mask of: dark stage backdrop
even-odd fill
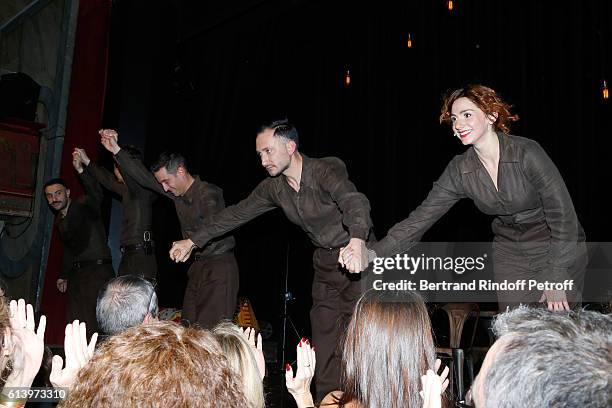
[[[149,162],[162,150],[182,151],[191,162],[191,171],[224,188],[227,204],[241,200],[266,176],[254,152],[255,128],[270,117],[287,116],[298,126],[302,152],[315,157],[334,155],[344,159],[354,184],[370,198],[376,234],[382,237],[391,225],[407,216],[423,199],[450,159],[464,150],[448,128],[437,123],[442,95],[448,90],[474,81],[493,87],[512,103],[521,118],[512,132],[539,141],[562,172],[589,241],[609,241],[608,203],[602,197],[612,180],[610,170],[611,104],[602,100],[600,88],[604,77],[610,79],[612,10],[608,1],[458,1],[450,13],[444,0],[362,4],[346,1],[303,1],[177,2],[172,5],[146,2],[148,19],[138,19],[139,7],[119,4],[115,12],[123,22],[114,28],[125,35],[136,30],[148,30],[153,63],[149,86],[146,156]],[[237,253],[241,271],[241,292],[251,298],[259,318],[274,321],[277,332],[284,273],[288,264],[291,286],[297,297],[290,310],[299,328],[309,335],[308,316],[312,249],[304,234],[276,210],[236,231]],[[425,235],[424,241],[468,241],[491,240],[490,218],[481,214],[469,200],[459,203]],[[164,260],[161,301],[180,305],[183,273]],[[129,109],[116,112],[121,93],[140,87],[116,74],[111,76],[108,106],[108,126],[117,116],[130,117]],[[166,221],[173,218],[173,207],[159,204],[158,233],[163,247],[175,239],[178,230]],[[124,36],[115,34],[110,66],[129,65],[131,60]],[[343,74],[349,68],[353,84],[343,87]],[[405,46],[409,32],[414,45],[410,50]]]

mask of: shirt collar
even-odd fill
[[[519,161],[516,147],[512,139],[513,136],[499,132],[496,132],[499,142],[500,156],[499,163],[510,163]],[[461,161],[460,167],[461,173],[468,173],[476,171],[481,168],[477,154],[474,148],[470,147],[465,155],[465,159]]]
[[[302,166],[300,178],[300,188],[304,186],[312,187],[313,181],[313,160],[304,154],[300,153],[302,160]],[[284,174],[279,177],[277,177],[278,181],[285,187],[291,188],[287,180],[287,178]]]
[[[302,170],[300,182],[300,186],[306,186],[311,187],[313,178],[313,160],[305,155],[301,153],[302,159]]]
[[[194,181],[190,187],[180,198],[188,204],[192,204],[195,197],[197,197],[197,191],[195,190],[198,190],[201,183],[201,181],[198,175],[191,175],[194,179]]]

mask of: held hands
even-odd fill
[[[174,241],[169,253],[170,258],[177,263],[180,262],[184,262],[188,260],[193,250],[196,246],[191,239],[184,239],[186,240]]]
[[[109,129],[99,129],[99,133],[101,137],[101,143],[110,153],[117,154],[121,149],[118,144],[118,134],[115,130]]]
[[[316,356],[314,350],[307,339],[302,339],[296,348],[297,356],[297,371],[294,377],[292,368],[290,364],[286,364],[286,371],[285,376],[287,389],[292,395],[296,401],[298,408],[314,406],[312,395],[310,389],[311,382],[314,375],[316,364]]]
[[[66,359],[66,364],[63,369],[63,360],[61,356],[57,355],[53,355],[50,381],[54,387],[61,387],[70,388],[74,382],[80,369],[86,365],[93,356],[98,335],[97,332],[93,334],[89,343],[87,345],[86,334],[86,323],[75,320],[73,323],[67,325],[65,331],[64,347]]]
[[[35,331],[35,322],[33,308],[31,304],[26,304],[23,298],[17,301],[13,300],[9,303],[10,313],[11,336],[6,340],[8,344],[6,346],[9,350],[12,346],[13,364],[13,370],[5,382],[5,387],[30,387],[34,379],[40,368],[44,352],[44,336],[46,325],[46,317],[42,315],[39,321],[38,329]]]
[[[261,334],[258,334],[256,338],[255,333],[255,329],[250,327],[243,330],[243,334],[247,340],[251,347],[262,380],[265,378],[265,374],[266,370],[265,361],[262,348],[262,339]]]
[[[80,153],[78,148],[75,148],[72,153],[72,162],[73,166],[75,169],[79,174],[83,172],[83,163],[81,158]]]
[[[351,238],[351,239],[346,247],[341,248],[339,255],[338,262],[351,273],[358,273],[366,269],[368,265],[368,252],[364,240],[357,238]]]
[[[58,279],[56,285],[57,285],[57,289],[62,293],[65,293],[67,289],[67,282],[69,282],[65,279]]]
[[[544,290],[539,302],[542,303],[546,302],[549,310],[559,311],[566,310],[570,310],[565,291],[561,290]]]
[[[440,375],[435,374],[438,372],[441,365],[441,362],[438,358],[435,363],[435,372],[432,370],[427,370],[427,373],[421,377],[422,390],[419,393],[423,399],[423,408],[441,408],[442,404],[442,395],[448,386],[449,382],[447,378],[449,370],[446,366]]]

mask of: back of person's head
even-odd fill
[[[493,328],[503,344],[482,379],[483,387],[484,408],[517,407],[554,407],[559,408],[582,407],[608,407],[612,398],[610,385],[612,380],[612,316],[590,311],[555,312],[541,309],[523,307],[501,314],[496,320]]]
[[[157,160],[150,168],[151,172],[156,173],[164,167],[169,174],[176,174],[177,170],[181,167],[187,172],[188,170],[187,166],[187,162],[184,156],[178,153],[163,152],[159,156]]]
[[[295,142],[297,148],[299,145],[299,137],[298,132],[295,126],[290,123],[288,119],[282,119],[280,120],[275,120],[265,124],[260,127],[257,132],[257,136],[267,130],[272,130],[274,131],[273,135],[284,140],[284,142],[291,141]]]
[[[258,367],[250,345],[245,338],[240,328],[230,322],[221,322],[212,330],[214,334],[221,346],[230,366],[237,377],[239,378],[248,403],[249,408],[261,408],[265,406],[265,400],[262,381]]]
[[[187,328],[175,323],[166,321],[157,321],[150,324],[137,326],[107,339],[96,351],[92,359],[79,373],[76,381],[67,398],[58,406],[63,407],[146,407],[150,408],[187,407],[209,408],[226,407],[244,408],[247,404],[239,384],[214,336],[209,331]]]
[[[377,408],[421,407],[422,401],[419,395],[420,377],[429,369],[433,369],[435,358],[435,351],[430,320],[427,310],[422,298],[415,292],[393,293],[369,290],[358,301],[346,332],[343,353],[344,374],[342,403],[353,400],[366,407]]]
[[[140,149],[134,145],[128,144],[124,144],[126,145],[121,145],[121,149],[127,153],[130,157],[136,160],[142,161],[143,157],[142,153]]]
[[[96,307],[96,315],[99,327],[106,335],[113,335],[134,326],[140,325],[147,319],[156,318],[158,313],[158,301],[153,284],[143,278],[132,275],[124,275],[110,280],[103,286],[98,295]]]

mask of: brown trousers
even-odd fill
[[[310,314],[313,340],[313,344],[316,348],[317,360],[315,371],[316,401],[320,402],[327,393],[340,389],[341,365],[341,348],[342,336],[350,320],[354,306],[362,293],[360,274],[353,275],[341,269],[338,260],[339,250],[318,248],[313,255],[314,279],[312,287],[312,296],[313,304]]]
[[[94,332],[99,331],[96,316],[96,304],[99,291],[106,282],[114,277],[114,272],[111,264],[105,264],[103,265],[93,265],[71,270],[68,279],[66,310],[66,319],[68,323],[78,320],[86,323],[88,339]]]
[[[196,325],[209,330],[220,321],[224,319],[231,319],[236,309],[239,283],[239,272],[237,262],[232,252],[211,256],[201,260],[194,261],[188,271],[188,281],[184,296],[182,318],[189,321],[192,325]]]
[[[123,255],[118,270],[118,276],[129,275],[133,275],[151,279],[155,279],[157,274],[157,266],[155,254],[156,253],[146,254],[143,250],[127,251]]]

